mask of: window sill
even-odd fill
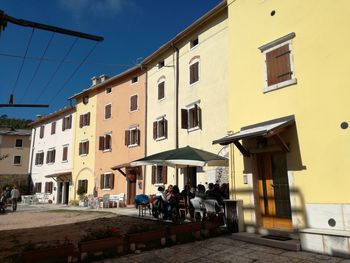
[[[84,157],[88,155],[89,154],[82,154],[78,156],[83,157]]]
[[[14,147],[19,150],[23,149],[23,147]]]
[[[35,165],[40,167],[44,165],[42,164],[35,164]]]
[[[50,165],[53,165],[55,163],[53,162],[51,162],[46,164]]]
[[[167,137],[163,136],[164,137],[159,137],[154,140],[156,141],[161,141],[167,139]]]
[[[105,121],[109,120],[113,117],[108,117],[110,118],[104,118]]]
[[[195,82],[189,84],[189,87],[191,87],[196,85],[201,81],[199,80]]]
[[[68,163],[68,160],[62,160],[62,163]]]
[[[105,149],[107,150],[102,150],[103,153],[111,152],[113,150],[111,149]]]
[[[158,102],[161,102],[165,100],[165,97],[164,97],[160,99],[158,99]]]
[[[159,187],[161,186],[164,187],[164,183],[155,183],[154,186]]]
[[[129,110],[129,114],[130,113],[138,112],[140,110],[138,109],[134,110]]]
[[[139,146],[138,144],[131,144],[133,145],[128,145],[128,148],[131,148]]]
[[[201,129],[200,128],[199,126],[195,126],[197,127],[189,128],[187,131],[188,133],[193,132]]]
[[[103,188],[102,191],[110,191],[112,189],[110,188]]]
[[[298,79],[295,78],[282,82],[266,87],[263,88],[263,93],[265,93],[279,89],[290,86],[296,84],[297,84],[297,80]]]
[[[22,166],[22,164],[13,164],[13,166]]]

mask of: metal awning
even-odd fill
[[[45,178],[51,178],[55,180],[56,181],[55,177],[56,178],[62,180],[60,181],[70,180],[72,175],[72,172],[59,172],[61,173],[57,173],[46,175]]]
[[[284,128],[291,125],[295,123],[295,119],[294,115],[288,116],[263,122],[247,126],[241,128],[241,130],[235,133],[229,135],[217,140],[213,140],[213,144],[227,145],[228,144],[234,143],[237,147],[245,156],[249,156],[249,152],[245,149],[243,147],[238,141],[242,139],[247,139],[256,137],[260,136],[267,137],[275,135],[281,140],[281,139],[278,135]],[[286,144],[282,140],[281,142],[284,148],[288,148]]]
[[[138,169],[138,167],[134,165],[133,166],[130,162],[128,163],[124,163],[111,167],[112,170],[116,170],[120,172],[123,176],[126,176],[126,173],[122,170],[123,168],[127,169],[128,168]]]

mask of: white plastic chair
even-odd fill
[[[104,196],[103,194],[102,203],[102,208],[109,208],[109,204],[110,194],[105,194]]]
[[[207,212],[208,213],[218,213],[222,211],[218,211],[219,209],[222,210],[217,200],[215,200],[208,199],[203,201],[204,205]]]
[[[202,218],[204,218],[205,213],[205,209],[203,209],[202,203],[200,198],[194,197],[196,198],[190,199],[191,204],[192,203],[194,210],[194,211],[195,216],[198,212],[200,215],[202,220]]]

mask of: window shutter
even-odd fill
[[[140,137],[141,133],[140,129],[138,129],[136,130],[137,134],[137,139],[136,144],[139,145],[140,145]]]
[[[191,85],[194,81],[194,72],[193,63],[190,67],[190,83]]]
[[[197,82],[199,79],[199,62],[197,62],[193,65],[194,67],[194,82]]]
[[[111,135],[107,134],[105,139],[106,141],[106,149],[111,149]]]
[[[111,174],[111,183],[110,188],[113,189],[114,189],[114,174]]]
[[[162,180],[163,184],[167,184],[167,166],[162,166]]]
[[[104,189],[104,174],[101,174],[100,177],[100,189]]]
[[[84,180],[84,185],[85,193],[87,193],[88,189],[88,180]]]
[[[155,140],[157,137],[157,121],[153,122],[153,139]]]
[[[156,179],[155,181],[156,173],[156,166],[152,166],[152,182],[150,183],[155,184],[155,183]]]
[[[44,136],[44,126],[41,126],[40,129],[40,138],[43,138]]]
[[[82,155],[82,143],[79,143],[79,155]]]
[[[100,136],[99,139],[99,150],[104,150],[104,136]]]
[[[163,117],[164,127],[163,125],[164,129],[164,137],[167,138],[168,125],[167,127],[168,124],[168,121],[164,118]]]
[[[291,79],[292,74],[290,62],[290,53],[289,44],[286,44],[286,45],[266,53],[267,76],[267,78],[268,86],[272,85]]]
[[[62,160],[65,161],[67,160],[68,151],[68,147],[63,147],[63,155]]]
[[[63,118],[62,121],[62,131],[65,131],[66,127],[66,118]]]
[[[90,124],[90,113],[91,112],[87,113],[86,118],[87,118],[86,123],[87,126],[91,125]]]
[[[56,150],[53,150],[52,153],[52,161],[54,164],[55,160],[55,156]]]
[[[86,154],[89,154],[89,141],[87,141],[86,144]]]
[[[181,109],[181,128],[183,129],[187,129],[188,127],[188,113],[187,109]]]
[[[51,134],[55,134],[56,128],[56,122],[52,122],[51,125]]]
[[[83,116],[85,115],[80,115],[79,127],[82,128],[83,126],[83,119],[84,121]]]
[[[66,129],[71,129],[72,119],[72,115],[68,116],[68,118],[66,120]]]
[[[165,82],[164,81],[158,84],[158,100],[162,99],[163,97],[164,99],[164,84]]]
[[[125,144],[127,147],[130,143],[130,130],[126,130],[125,133]]]
[[[46,163],[49,163],[49,152],[48,150],[46,157]]]
[[[39,164],[38,163],[38,155],[39,157],[38,152],[35,157],[35,165]]]

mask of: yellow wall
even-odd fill
[[[350,96],[348,72],[350,57],[349,47],[350,41],[349,27],[350,21],[350,2],[346,0],[333,1],[301,0],[288,1],[272,0],[229,0],[230,61],[230,125],[232,130],[237,131],[244,126],[294,114],[296,121],[297,138],[300,149],[292,142],[291,153],[287,155],[289,167],[293,181],[291,186],[298,190],[300,195],[296,203],[350,203],[349,189],[350,179],[348,160],[350,153],[350,128],[341,130],[340,125],[343,121],[350,122],[348,102]],[[257,48],[294,31],[296,35],[292,42],[292,51],[297,84],[263,94],[265,67],[264,56]],[[243,158],[236,148],[234,173],[236,178],[236,187],[245,189],[249,187],[243,184]],[[297,161],[290,156],[300,151],[301,166],[291,168],[289,163]],[[242,195],[237,198],[245,197],[245,202],[251,203],[251,198]],[[273,16],[269,15],[273,9],[277,13]]]
[[[95,165],[96,131],[96,94],[91,92],[89,95],[89,102],[85,105],[82,101],[82,97],[77,98],[76,109],[76,116],[74,140],[73,164],[72,183],[70,187],[70,191],[69,195],[70,199],[77,199],[78,197],[76,193],[78,185],[78,180],[88,180],[88,190],[87,194],[93,194],[94,187],[97,186],[95,174]],[[84,139],[89,139],[89,151],[88,155],[84,156],[79,156],[79,143]],[[90,112],[90,125],[80,128],[79,125],[80,115],[88,112]]]

